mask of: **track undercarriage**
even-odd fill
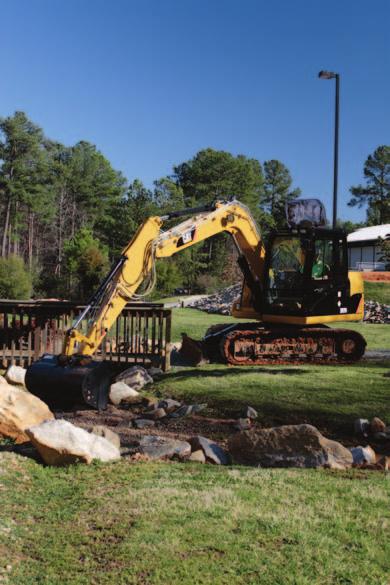
[[[183,335],[182,353],[196,364],[205,359],[214,362],[221,362],[233,365],[254,365],[275,363],[280,364],[313,363],[317,364],[354,362],[360,359],[364,353],[366,344],[364,338],[357,332],[346,329],[337,329],[324,326],[306,327],[284,326],[278,326],[267,324],[261,325],[250,323],[242,323],[237,325],[227,324],[214,326],[209,329],[202,341],[195,341]]]

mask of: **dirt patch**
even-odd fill
[[[137,408],[126,410],[108,406],[108,410],[100,412],[92,410],[81,410],[57,413],[56,417],[62,417],[70,422],[87,430],[91,430],[94,425],[105,425],[120,436],[122,448],[129,446],[145,435],[157,435],[173,439],[186,440],[195,435],[202,435],[217,441],[222,445],[226,444],[230,435],[236,432],[233,427],[235,419],[227,418],[208,417],[195,414],[176,419],[168,418],[161,421],[156,421],[155,426],[142,429],[137,429],[132,426],[132,420],[140,416],[142,410]]]

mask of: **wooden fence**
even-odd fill
[[[16,301],[0,299],[0,358],[3,367],[13,364],[27,366],[38,359],[45,353],[61,354],[65,332],[70,328],[73,321],[83,310],[85,306],[65,301]],[[122,312],[112,329],[107,335],[95,356],[96,359],[105,359],[124,362],[131,364],[152,365],[167,370],[170,364],[171,310],[158,303],[129,303]]]

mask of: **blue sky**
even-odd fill
[[[334,82],[317,79],[318,71],[325,68],[341,73],[340,199],[339,216],[345,219],[362,220],[365,212],[347,207],[350,186],[362,182],[363,161],[378,145],[390,143],[390,2],[386,0],[277,0],[273,2],[256,0],[0,0],[0,116],[23,110],[53,138],[70,145],[81,139],[92,141],[129,179],[140,178],[150,187],[153,180],[170,173],[173,165],[192,157],[200,148],[211,147],[254,157],[262,161],[277,157],[290,168],[296,186],[301,187],[304,196],[320,196],[332,215]]]

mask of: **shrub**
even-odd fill
[[[26,299],[30,298],[32,290],[32,281],[31,276],[25,266],[23,259],[17,256],[11,256],[7,258],[0,258],[0,298],[7,299]]]

